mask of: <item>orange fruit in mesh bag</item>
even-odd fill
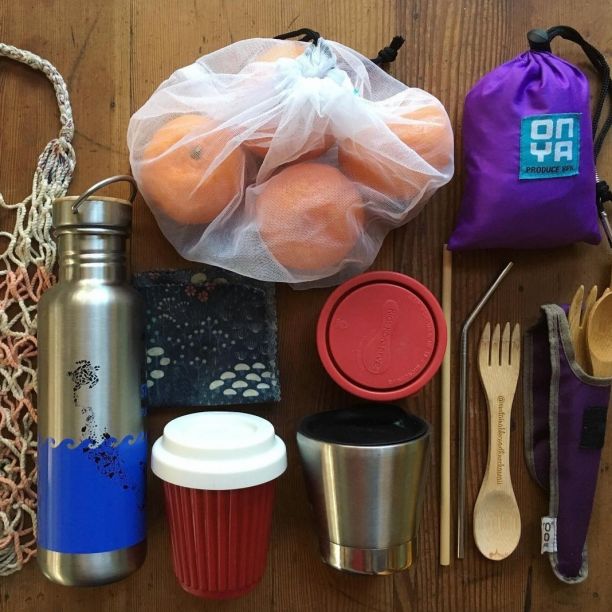
[[[268,62],[273,62],[281,58],[285,58],[294,59],[302,55],[310,43],[295,41],[280,41],[275,44],[255,57],[253,61]]]
[[[354,180],[393,199],[410,200],[425,189],[432,176],[432,171],[425,166],[420,169],[407,167],[391,155],[387,156],[381,146],[381,131],[370,126],[357,133],[358,140],[346,139],[339,146],[338,157],[339,163],[344,172]],[[436,171],[444,171],[451,162],[453,153],[453,138],[449,120],[443,107],[437,104],[431,104],[417,109],[404,112],[391,119],[386,118],[387,127],[400,141],[411,149]]]
[[[170,120],[155,132],[144,150],[138,173],[139,187],[153,206],[175,221],[186,224],[208,224],[241,192],[245,165],[245,153],[239,146],[226,154],[222,152],[233,135],[229,130],[219,129],[214,121],[202,115],[189,114]]]
[[[447,114],[441,105],[428,105],[403,114],[402,118],[409,122],[388,123],[389,128],[402,142],[416,151],[426,161],[437,170],[442,170],[452,161],[453,151],[453,134]]]
[[[294,157],[295,152],[293,148],[277,145],[277,150],[281,158],[293,157],[290,161],[303,161],[315,159],[322,155],[331,147],[335,140],[333,135],[324,131],[320,133],[315,131],[309,134],[301,153]],[[249,138],[244,143],[245,147],[258,157],[263,159],[269,150],[277,131],[281,113],[276,113],[266,122]],[[252,61],[265,62],[273,62],[282,58],[294,59],[302,55],[311,43],[296,41],[280,41],[256,57]],[[285,156],[285,149],[288,150]]]
[[[263,159],[267,155],[279,125],[274,120],[259,128],[253,136],[244,142],[245,147],[258,157]],[[304,152],[290,161],[304,161],[316,159],[322,155],[331,147],[334,142],[333,136],[328,133],[319,134],[311,131],[303,148]],[[287,146],[277,145],[275,147],[281,158]]]
[[[337,169],[329,165],[312,162],[300,162],[286,167],[275,175],[264,184],[255,202],[257,220],[261,237],[269,250],[279,263],[292,270],[309,271],[321,270],[339,264],[353,248],[363,230],[364,214],[362,198],[352,182]]]

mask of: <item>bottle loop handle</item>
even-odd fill
[[[101,189],[111,184],[118,182],[129,182],[131,190],[129,200],[132,205],[137,193],[137,185],[135,179],[129,175],[117,175],[101,180],[90,187],[82,194],[78,198],[72,205],[72,211],[75,215],[85,200]]]

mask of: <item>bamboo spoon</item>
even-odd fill
[[[509,322],[505,326],[500,343],[500,325],[496,325],[492,338],[489,322],[482,333],[479,349],[479,367],[482,384],[487,397],[489,420],[489,449],[486,471],[474,509],[474,536],[477,547],[484,556],[492,560],[502,560],[513,552],[518,544],[521,532],[521,521],[518,507],[512,486],[509,465],[510,418],[513,399],[516,390],[520,365],[520,326],[516,323],[511,337]]]
[[[608,289],[604,294],[596,303],[592,309],[588,320],[587,333],[587,344],[593,369],[593,376],[607,378],[612,376],[612,293]]]

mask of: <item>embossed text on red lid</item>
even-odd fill
[[[393,272],[375,272],[361,275],[342,285],[333,292],[322,310],[317,331],[317,344],[322,361],[329,374],[341,386],[355,395],[369,399],[389,400],[407,396],[417,391],[430,380],[440,366],[446,344],[446,330],[440,306],[430,291],[412,278]]]

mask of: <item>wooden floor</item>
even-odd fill
[[[574,26],[611,57],[612,4],[605,0],[342,0],[309,2],[305,0],[64,0],[0,0],[0,41],[29,49],[51,60],[66,78],[72,98],[76,127],[77,171],[70,191],[75,194],[100,178],[129,171],[126,132],[129,117],[176,68],[193,62],[197,57],[244,38],[272,35],[306,25],[371,57],[398,32],[408,39],[391,71],[400,80],[432,92],[446,105],[456,131],[458,153],[464,93],[488,70],[526,49],[525,32],[531,28],[565,24]],[[144,568],[119,584],[93,589],[62,588],[45,580],[33,561],[20,573],[0,580],[0,611],[104,612],[126,610],[154,612],[210,610],[237,611],[420,611],[612,611],[612,536],[609,513],[612,502],[612,439],[604,452],[589,540],[590,576],[579,586],[565,586],[553,577],[548,561],[539,554],[539,520],[548,507],[544,496],[531,482],[522,456],[522,401],[518,397],[512,415],[511,469],[523,523],[523,534],[517,552],[497,564],[481,557],[469,536],[466,558],[444,569],[438,565],[438,466],[439,378],[405,404],[434,425],[434,456],[420,534],[420,556],[413,570],[393,577],[353,577],[330,569],[320,562],[296,453],[295,430],[300,418],[307,413],[349,405],[352,400],[325,375],[316,354],[314,336],[316,319],[328,290],[298,292],[282,286],[277,289],[283,402],[253,410],[271,420],[288,445],[289,469],[280,482],[267,575],[251,595],[233,602],[203,602],[184,593],[174,580],[159,481],[151,477],[149,504],[149,553]],[[478,321],[469,347],[473,356],[477,333],[486,321],[518,320],[525,327],[535,321],[540,303],[568,301],[577,283],[607,285],[610,275],[610,253],[603,244],[599,248],[582,246],[547,252],[469,254],[455,257],[454,320],[460,322],[505,261],[513,258],[517,265]],[[59,129],[52,92],[45,78],[4,59],[0,63],[0,188],[9,202],[19,200],[28,192],[37,155]],[[461,164],[458,160],[456,180],[436,195],[417,219],[388,237],[374,267],[398,270],[419,279],[440,295],[440,250],[452,227],[461,193]],[[187,266],[161,236],[143,200],[137,199],[132,259],[134,270]],[[468,494],[470,516],[485,464],[486,409],[474,366],[470,372]],[[181,413],[170,409],[153,413],[149,420],[150,437],[155,440],[167,420]],[[554,43],[566,58],[586,67],[580,51],[568,43]],[[612,145],[611,141],[601,158],[600,175],[612,180]],[[12,227],[12,221],[2,212],[1,227]],[[452,347],[456,355],[457,332],[454,328]]]

